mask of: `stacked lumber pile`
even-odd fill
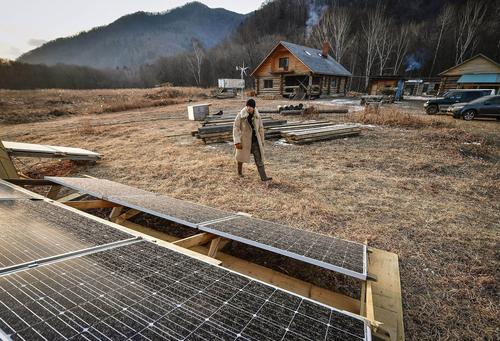
[[[360,125],[328,125],[326,126],[314,127],[310,127],[301,129],[297,129],[289,131],[282,131],[281,136],[285,138],[288,143],[301,144],[327,140],[333,139],[341,137],[359,135],[361,131]]]
[[[205,144],[225,142],[232,140],[233,136],[232,136],[234,117],[225,117],[227,118],[214,119],[208,120],[203,123],[201,127],[198,128],[198,130],[192,132],[191,134],[196,137],[203,140]],[[262,120],[264,127],[265,128],[284,125],[288,122],[285,120],[276,120],[267,117],[263,117]]]

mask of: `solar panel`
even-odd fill
[[[161,195],[150,194],[143,196],[110,196],[108,200],[128,207],[138,209],[150,214],[192,227],[196,228],[199,223],[226,218],[234,216],[234,214],[224,211],[193,203]]]
[[[20,200],[0,200],[0,273],[11,266],[61,254],[131,238],[132,236],[119,230],[61,207],[44,201]]]
[[[199,226],[199,229],[234,240],[310,263],[354,277],[365,280],[367,275],[366,266],[366,245],[301,230],[259,219],[246,217],[238,217],[233,219]]]
[[[90,195],[100,199],[106,199],[111,196],[124,196],[147,195],[155,194],[150,192],[104,179],[66,177],[62,178],[58,177],[45,177],[46,179],[78,191],[83,191]]]
[[[32,197],[27,194],[25,193],[14,189],[5,184],[1,183],[0,184],[0,200],[24,199],[28,199]]]
[[[116,340],[125,339],[212,340],[217,339],[236,340],[367,340],[371,338],[370,330],[365,321],[358,317],[331,308],[273,287],[148,242],[139,242],[134,244],[62,261],[0,277],[0,329],[5,335],[14,339],[66,339],[73,338],[94,340],[111,339]]]
[[[149,192],[145,195],[135,194],[144,191],[110,181],[97,179],[63,178],[55,178],[49,177],[48,179],[60,184],[124,206],[136,209],[159,217],[221,236],[309,263],[363,280],[367,279],[367,259],[366,246],[361,244],[297,229],[263,220],[238,216],[228,212]]]

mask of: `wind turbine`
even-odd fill
[[[245,67],[244,60],[242,66],[236,66],[236,70],[239,71],[240,71],[240,75],[241,79],[243,82],[242,94],[242,98],[244,98],[244,80],[244,76],[246,76],[246,70],[250,68],[249,67]]]

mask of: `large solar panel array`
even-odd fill
[[[239,216],[232,213],[145,191],[107,180],[86,178],[68,178],[48,177],[47,179],[62,185],[127,207],[134,208],[147,213],[224,237],[313,264],[363,280],[367,279],[367,256],[366,245],[314,233],[258,219]]]
[[[370,332],[365,322],[361,319],[261,283],[148,242],[140,242],[133,244],[0,277],[0,328],[4,334],[14,339],[67,339],[74,338],[92,340],[146,339],[189,340],[362,340],[370,339]]]
[[[33,263],[27,266],[0,272],[0,339],[24,340],[45,339],[120,340],[125,339],[142,340],[146,339],[189,340],[369,340],[371,336],[370,328],[364,319],[317,303],[219,267],[198,260],[148,241],[140,240],[110,225],[46,200],[32,200],[28,199],[0,201],[0,266],[16,264],[57,254],[50,262]],[[67,252],[81,248],[79,254]],[[99,250],[88,246],[103,245]]]

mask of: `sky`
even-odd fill
[[[83,1],[69,0],[0,0],[0,58],[15,59],[23,53],[35,48],[48,41],[61,37],[70,36],[97,26],[107,25],[124,15],[139,11],[154,12],[162,12],[183,5],[190,1],[182,0],[88,0]],[[239,13],[246,14],[259,8],[264,0],[247,0],[243,1],[229,0],[199,0],[211,8],[222,8]]]

